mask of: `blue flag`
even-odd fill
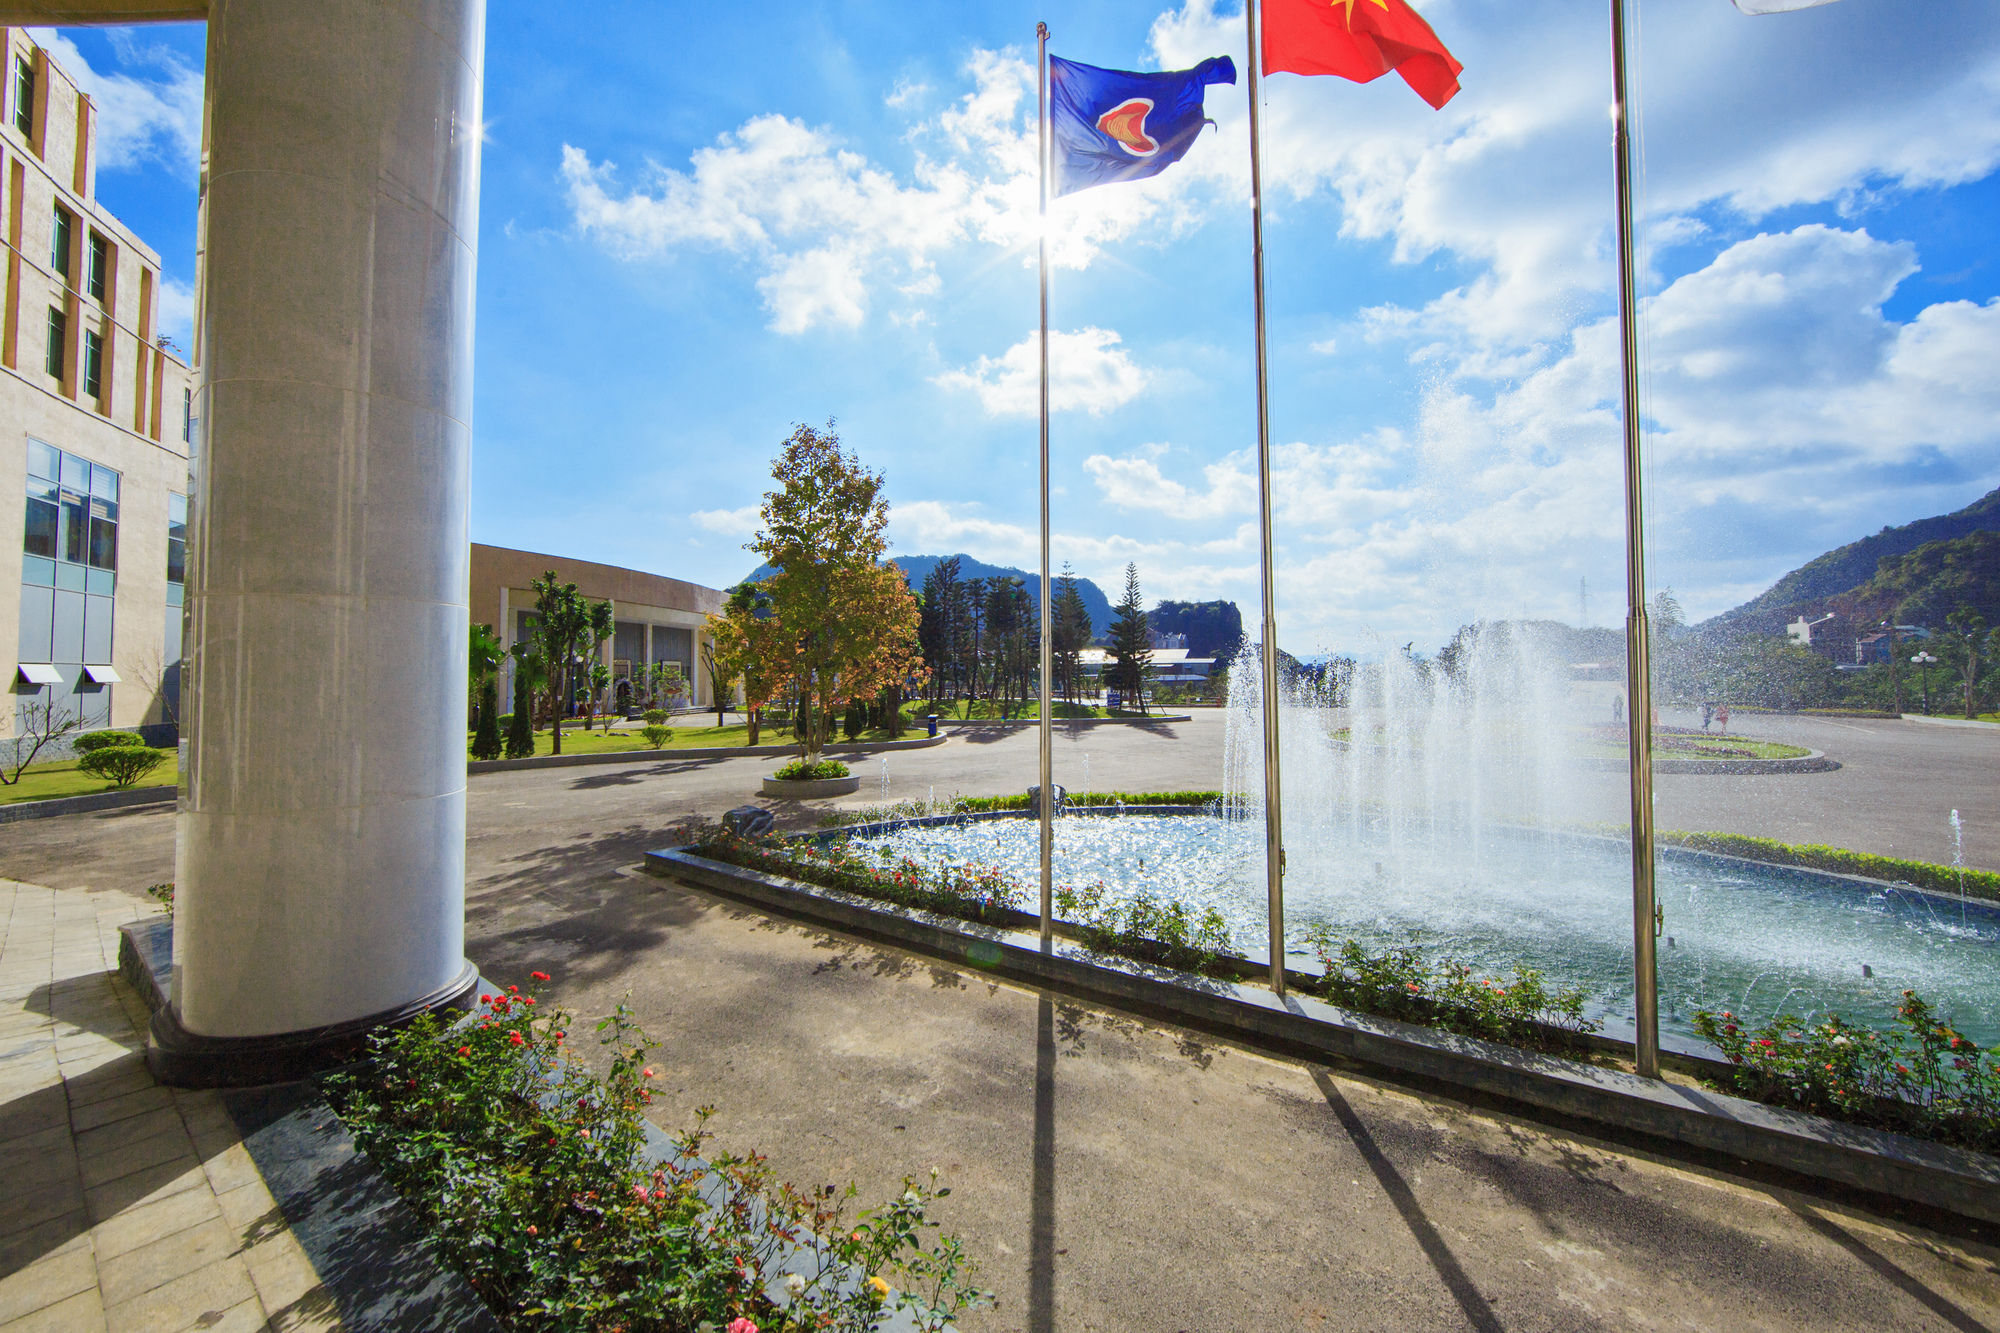
[[[1055,194],[1059,196],[1096,185],[1154,176],[1183,157],[1205,124],[1203,100],[1207,84],[1236,82],[1236,70],[1229,56],[1212,58],[1187,71],[1146,73],[1109,70],[1050,56],[1051,125],[1054,138]]]

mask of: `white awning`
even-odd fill
[[[38,686],[61,683],[62,678],[61,674],[54,665],[21,663],[17,668],[19,676],[27,683]]]
[[[106,684],[121,683],[121,678],[111,666],[86,664],[83,668],[86,677],[92,682],[98,684]]]

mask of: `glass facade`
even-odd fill
[[[60,682],[16,695],[17,709],[50,698],[81,713],[86,727],[109,725],[110,690],[87,679],[85,665],[109,665],[113,649],[119,513],[121,474],[31,438],[28,445],[21,601],[17,661],[56,666]]]
[[[187,496],[170,492],[166,568],[165,619],[162,654],[161,691],[165,714],[170,719],[177,718],[183,649],[187,515]]]

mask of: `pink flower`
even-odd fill
[[[746,1317],[739,1317],[728,1324],[725,1333],[759,1333],[759,1326]]]

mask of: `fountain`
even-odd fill
[[[1534,966],[1559,983],[1585,986],[1609,1031],[1629,1030],[1632,1012],[1630,850],[1626,838],[1585,832],[1567,824],[1587,782],[1623,782],[1587,762],[1604,739],[1562,720],[1596,713],[1576,706],[1562,664],[1523,635],[1481,634],[1444,669],[1397,652],[1320,681],[1299,678],[1282,691],[1278,729],[1283,762],[1288,952],[1304,956],[1306,932],[1319,925],[1377,948],[1416,940],[1493,973]],[[1844,877],[1667,847],[1658,853],[1657,892],[1675,940],[1658,958],[1663,1031],[1689,1038],[1693,1009],[1840,1011],[1860,1022],[1886,1015],[1883,994],[1914,987],[1982,1045],[2000,1038],[2000,907],[1960,899],[1956,922],[1938,911],[1951,900],[1900,885],[1860,886]],[[1222,810],[1169,816],[1102,812],[1057,820],[1054,856],[1059,882],[1103,882],[1114,896],[1149,892],[1222,913],[1242,954],[1265,958],[1261,691],[1253,655],[1232,666]],[[1006,819],[964,824],[915,824],[867,837],[905,856],[1002,868],[1026,884],[1037,878],[1038,831],[1034,821]]]

